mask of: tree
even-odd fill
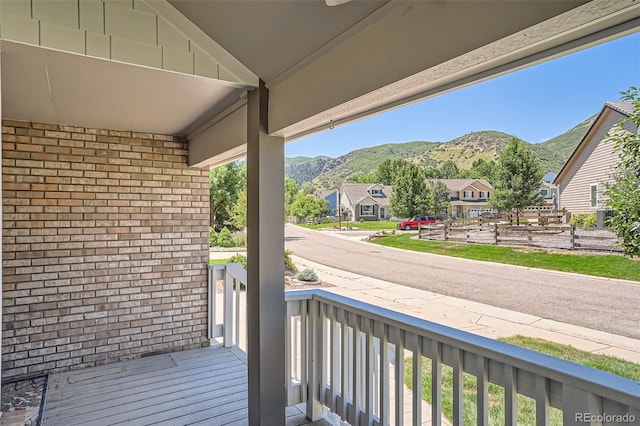
[[[284,184],[285,216],[290,216],[290,207],[299,191],[298,185],[295,180],[285,175]]]
[[[516,210],[517,225],[519,225],[519,210],[528,206],[542,204],[542,199],[539,190],[543,175],[539,162],[535,155],[525,144],[522,140],[514,137],[510,140],[505,148],[500,152],[497,167],[493,194],[490,196],[489,203],[499,210]]]
[[[241,163],[235,162],[211,169],[209,174],[210,192],[210,201],[211,225],[219,229],[229,222],[232,208],[238,199],[238,193],[244,188],[246,188],[246,163]]]
[[[448,206],[450,202],[449,195],[449,191],[447,187],[443,182],[429,180],[426,185],[428,197],[428,212],[434,216],[441,212],[446,211]]]
[[[368,172],[370,173],[364,173],[359,175],[355,177],[355,183],[368,184],[378,183],[377,182],[376,178],[375,173]]]
[[[625,255],[632,257],[640,255],[640,135],[637,131],[640,126],[640,89],[632,87],[627,91],[621,93],[623,100],[631,101],[633,105],[633,111],[629,117],[613,126],[604,139],[605,143],[614,143],[614,150],[619,156],[619,160],[614,167],[612,184],[608,185],[605,194],[608,198],[605,204],[616,213],[609,219],[608,224],[613,231],[622,239],[621,245]],[[635,128],[633,132],[628,130],[628,123]]]
[[[233,206],[230,215],[230,223],[236,228],[240,230],[246,228],[247,224],[247,189],[243,188],[238,194],[237,202]]]
[[[397,159],[393,160],[387,159],[378,165],[378,166],[374,174],[374,182],[379,183],[385,185],[393,185],[397,174],[398,170],[406,165],[409,161],[402,159]]]
[[[328,201],[324,199],[316,199],[314,196],[300,193],[291,205],[291,214],[301,219],[312,219],[329,213],[330,209]]]
[[[447,160],[440,166],[439,171],[440,178],[451,179],[457,178],[459,173],[459,169],[456,163],[451,160]]]
[[[485,179],[490,182],[492,182],[496,179],[494,177],[497,166],[494,160],[487,161],[481,158],[474,161],[469,172],[469,177],[477,179]]]
[[[404,166],[397,170],[390,202],[390,206],[392,214],[397,217],[411,217],[426,212],[429,206],[427,188],[424,181],[424,176],[420,167],[413,163],[405,162]]]

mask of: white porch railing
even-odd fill
[[[477,425],[489,425],[489,382],[504,388],[504,424],[517,425],[517,394],[525,395],[535,401],[535,425],[549,425],[551,407],[561,409],[563,425],[596,424],[622,424],[631,420],[640,421],[640,382],[634,381],[531,351],[320,290],[286,291],[287,381],[288,406],[306,402],[308,418],[317,421],[328,408],[333,416],[354,425],[420,425],[430,420],[433,425],[442,424],[442,369],[451,367],[453,374],[453,425],[462,425],[464,418],[463,373],[475,376],[477,395],[476,401]],[[423,403],[422,384],[424,380],[431,380],[431,419],[421,419]],[[410,400],[405,401],[405,358],[410,358],[412,366]],[[215,269],[241,279],[235,268],[227,266]],[[431,374],[425,378],[421,368],[424,362],[430,362]],[[223,333],[239,329],[224,325]],[[237,317],[224,315],[235,322]]]

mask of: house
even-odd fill
[[[476,217],[485,212],[493,212],[493,208],[487,203],[493,189],[492,185],[484,179],[429,179],[425,182],[431,181],[444,183],[449,191],[450,195],[450,207],[448,211],[452,218],[469,218]]]
[[[317,190],[314,195],[318,199],[325,199],[329,204],[330,211],[329,216],[338,216],[338,209],[339,189],[332,189],[330,190]]]
[[[343,216],[348,220],[361,221],[359,220],[371,221],[388,219],[391,217],[390,208],[390,200],[392,192],[392,186],[377,184],[360,184],[344,183],[340,189],[340,203]]]
[[[416,101],[431,97],[628,32],[640,13],[634,2],[604,0],[492,2],[359,1],[270,1],[106,0],[74,1],[13,0],[0,2],[2,158],[2,381],[25,376],[64,371],[210,345],[210,338],[208,270],[208,169],[247,156],[248,283],[247,288],[248,391],[237,399],[248,403],[247,424],[282,425],[288,404],[286,388],[293,386],[285,374],[288,343],[282,255],[284,248],[284,143]],[[515,384],[520,351],[491,361],[492,374],[488,374],[489,354],[507,354],[503,345],[473,352],[462,333],[454,352],[444,345],[443,364],[452,352],[461,372],[472,358],[484,366],[478,375],[485,388],[496,368],[510,367],[509,390],[522,392]],[[595,383],[574,380],[562,390],[573,407],[590,407],[611,380],[596,375]],[[306,317],[315,320],[319,313],[338,317],[344,331],[369,327],[344,309],[355,302],[347,300],[327,310],[316,299],[304,304]],[[537,376],[537,397],[541,420],[562,395],[548,391],[562,379]],[[307,416],[316,421],[322,414],[319,385],[300,389],[307,380],[295,382],[307,403]],[[309,338],[306,373],[321,377],[326,354]],[[411,344],[416,328],[406,331],[385,324],[381,344],[393,339],[399,349]],[[341,394],[339,410],[343,419],[362,420],[359,399]],[[638,406],[634,391],[611,393],[626,404]],[[354,338],[354,362],[361,353],[360,339]],[[321,320],[308,330],[321,337]],[[485,403],[477,411],[487,417],[486,398],[477,398]],[[426,340],[414,352],[433,346]],[[360,381],[350,378],[357,395]],[[443,345],[438,345],[435,359],[440,360]],[[547,358],[531,365],[549,364]]]
[[[558,189],[559,206],[572,214],[591,213],[605,209],[606,197],[604,193],[606,189],[606,185],[611,182],[613,168],[620,158],[614,151],[613,143],[604,143],[603,138],[616,123],[629,116],[632,111],[633,106],[631,102],[607,102],[600,111],[595,120],[563,166],[553,182]],[[623,128],[633,133],[637,131],[632,122],[627,122]]]
[[[540,186],[539,192],[543,199],[544,206],[553,208],[558,210],[558,190],[557,185],[543,180]]]

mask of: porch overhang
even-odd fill
[[[355,1],[331,9],[322,2],[253,2],[248,3],[222,2],[208,3],[190,0],[170,0],[171,4],[261,78],[270,90],[268,132],[288,141],[406,104],[427,98],[636,31],[640,24],[640,5],[630,0],[482,2],[378,1]],[[240,36],[246,28],[252,28],[252,37]],[[243,143],[240,136],[235,149]]]

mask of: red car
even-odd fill
[[[417,229],[419,225],[424,225],[433,224],[437,223],[435,217],[429,216],[415,216],[409,220],[398,223],[397,228],[406,230]]]

